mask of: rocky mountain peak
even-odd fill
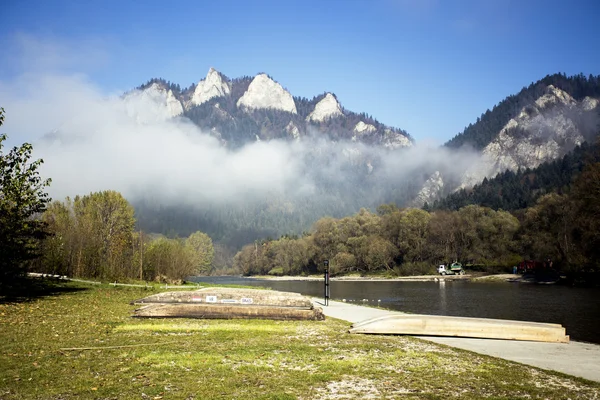
[[[510,119],[494,139],[483,149],[481,160],[470,168],[464,175],[461,187],[469,187],[479,182],[485,177],[491,177],[508,169],[514,171],[520,168],[535,168],[544,162],[553,160],[562,156],[585,141],[590,132],[583,122],[585,114],[593,111],[599,103],[597,99],[586,98],[579,102],[566,92],[550,84],[546,89],[546,93],[538,98],[534,103],[523,108],[517,117]]]
[[[369,117],[342,108],[335,95],[331,93],[324,93],[310,100],[302,97],[295,98],[285,89],[266,74],[262,73],[252,77],[245,76],[230,80],[215,69],[210,68],[205,78],[189,88],[181,90],[179,85],[160,78],[154,78],[142,86],[136,92],[144,92],[145,97],[153,99],[147,106],[147,116],[142,120],[170,118],[179,115],[183,115],[205,132],[218,132],[214,135],[226,146],[236,148],[250,142],[256,134],[262,140],[284,139],[293,140],[301,140],[309,132],[321,132],[326,137],[335,141],[342,140],[350,140],[393,149],[412,145],[412,141],[406,132],[386,126]],[[131,104],[128,108],[143,108]]]
[[[149,86],[142,90],[135,90],[124,96],[125,105],[129,114],[134,115],[139,122],[148,122],[158,120],[163,120],[181,115],[184,111],[181,102],[177,99],[172,90],[168,89],[163,85],[158,82],[154,82]],[[145,108],[141,110],[138,104],[143,104]]]
[[[247,90],[237,102],[237,106],[244,109],[274,109],[297,114],[296,106],[291,94],[278,83],[274,81],[265,74],[259,74],[251,82]]]
[[[323,99],[318,102],[315,106],[314,110],[306,117],[307,121],[322,122],[328,119],[343,115],[341,107],[334,95],[327,93]]]
[[[167,107],[170,113],[173,117],[176,116],[183,114],[184,110],[181,102],[177,99],[172,90],[168,90],[167,95]]]
[[[215,97],[221,97],[230,95],[231,89],[229,84],[217,70],[211,67],[208,72],[206,78],[200,81],[197,85],[191,98],[190,103],[192,105],[200,105],[209,100]]]
[[[576,103],[573,97],[566,92],[552,85],[548,85],[546,89],[546,93],[535,101],[535,105],[540,109],[542,109],[551,105],[563,104],[564,105],[572,105]]]

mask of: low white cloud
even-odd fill
[[[435,146],[420,146],[392,151],[355,143],[332,143],[322,139],[306,138],[300,142],[279,140],[254,142],[235,150],[224,147],[218,139],[202,131],[185,117],[167,118],[153,99],[143,96],[130,96],[126,101],[120,96],[108,96],[83,74],[53,69],[46,73],[36,68],[25,72],[10,81],[0,81],[0,105],[6,108],[6,123],[3,129],[15,144],[27,141],[34,143],[34,155],[45,160],[41,173],[54,180],[48,192],[56,199],[109,189],[119,191],[133,201],[141,196],[167,203],[204,204],[238,203],[271,196],[292,199],[310,195],[327,183],[356,181],[355,174],[369,175],[369,184],[373,185],[372,196],[364,206],[372,206],[383,200],[382,193],[388,192],[399,182],[417,177],[417,181],[427,179],[427,173],[439,170],[446,175],[461,172],[473,157],[469,152],[459,155]],[[351,187],[341,196],[350,197],[354,193]],[[41,52],[45,55],[52,51],[51,47]],[[141,83],[149,77],[140,77]],[[54,59],[51,54],[44,57]]]
[[[167,201],[182,200],[191,201],[226,201],[267,191],[282,193],[295,181],[299,181],[297,153],[302,151],[302,145],[282,142],[257,142],[235,151],[223,147],[217,139],[201,131],[186,118],[163,119],[159,118],[147,119],[147,111],[156,105],[147,103],[151,100],[138,97],[135,103],[126,103],[120,98],[104,98],[84,84],[82,88],[68,92],[72,99],[65,102],[62,92],[56,92],[54,103],[68,105],[69,116],[59,124],[48,124],[38,133],[56,131],[35,143],[36,155],[45,159],[43,172],[54,180],[50,193],[56,197],[109,189],[118,190],[129,198],[150,193]],[[31,114],[35,115],[35,109],[30,109]]]

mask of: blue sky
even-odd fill
[[[569,74],[600,74],[600,1],[422,0],[221,1],[93,1],[56,1],[30,0],[3,3],[0,23],[0,81],[17,81],[24,71],[53,72],[82,76],[106,94],[115,94],[139,85],[154,77],[161,77],[186,87],[203,78],[211,66],[230,77],[267,72],[295,95],[310,98],[325,91],[334,92],[344,107],[355,112],[366,112],[384,123],[407,130],[418,141],[445,142],[502,99],[548,74],[563,72]]]

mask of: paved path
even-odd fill
[[[429,337],[421,336],[420,339],[505,359],[540,368],[552,370],[598,382],[600,382],[600,345],[572,341],[568,344],[536,342],[448,337]],[[397,312],[334,301],[330,301],[328,306],[323,306],[323,299],[312,299],[315,306],[323,308],[324,315],[354,323],[368,319],[393,314],[403,314]]]

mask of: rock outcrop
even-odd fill
[[[440,193],[442,193],[444,188],[444,182],[442,176],[439,171],[435,171],[425,183],[413,202],[413,206],[418,207],[422,207],[426,203],[431,204],[439,198]]]
[[[218,71],[211,67],[208,72],[206,78],[197,84],[189,103],[190,105],[195,106],[200,105],[209,100],[215,97],[229,96],[231,92],[231,89],[229,84]]]
[[[236,106],[246,109],[272,109],[284,111],[296,114],[297,110],[292,95],[278,83],[274,81],[265,74],[259,74],[251,82],[248,89],[238,101]]]
[[[325,97],[316,104],[314,110],[310,113],[306,119],[309,121],[317,122],[321,122],[331,118],[344,115],[343,114],[341,107],[334,95],[327,93]]]
[[[354,133],[351,139],[352,141],[356,141],[365,135],[372,134],[372,133],[377,131],[377,128],[373,125],[364,123],[363,121],[359,121],[355,126],[353,129],[353,133]]]
[[[290,135],[293,140],[299,141],[300,139],[300,133],[299,129],[294,122],[290,122],[285,128],[286,132]]]
[[[408,147],[412,146],[411,140],[403,134],[388,128],[385,128],[384,131],[382,143],[384,147],[392,150],[397,148]]]
[[[177,116],[183,114],[184,110],[184,109],[181,102],[176,98],[171,89],[167,93],[167,100],[166,98],[168,112],[172,117]]]
[[[230,79],[211,67],[206,76],[196,84],[182,90],[178,85],[162,79],[153,79],[139,89],[124,95],[129,112],[141,122],[162,121],[178,116],[187,118],[205,132],[211,132],[225,147],[237,148],[258,140],[267,141],[275,139],[293,140],[297,141],[306,135],[311,136],[315,133],[320,138],[337,142],[351,141],[392,150],[412,145],[412,140],[406,132],[380,123],[373,119],[344,109],[334,94],[329,92],[311,99],[297,98],[266,74],[262,73],[255,76]]]
[[[135,118],[139,123],[149,123],[159,121],[163,121],[183,114],[184,110],[182,104],[175,96],[171,90],[166,88],[160,84],[155,82],[145,89],[139,90],[135,90],[126,94],[123,98],[127,113]]]
[[[478,183],[486,177],[492,177],[506,169],[513,170],[520,168],[534,168],[542,163],[561,157],[586,140],[592,128],[585,125],[586,114],[594,112],[599,103],[597,99],[586,98],[579,103],[566,92],[549,84],[545,94],[538,98],[534,103],[523,108],[517,117],[510,120],[490,143],[483,149],[481,159],[465,172],[463,177],[461,187],[469,187]]]

